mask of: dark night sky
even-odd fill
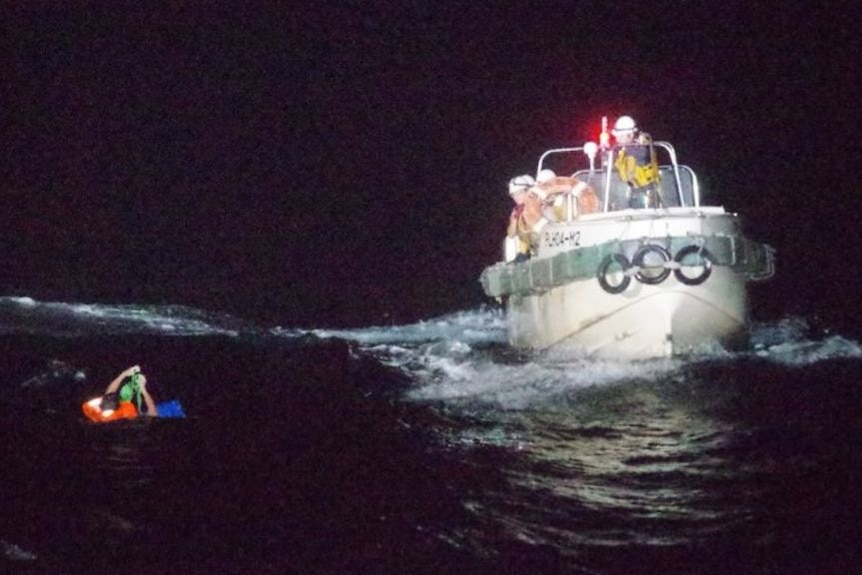
[[[48,299],[185,303],[285,325],[324,325],[413,320],[483,302],[476,277],[496,256],[510,205],[504,186],[511,176],[531,170],[541,150],[594,138],[602,115],[632,114],[655,137],[673,142],[683,162],[693,166],[718,202],[745,216],[750,234],[779,248],[780,275],[756,302],[764,313],[847,315],[856,303],[861,242],[856,224],[862,205],[857,185],[860,57],[856,20],[847,8],[758,8],[751,3],[653,2],[632,11],[624,2],[513,3],[405,3],[397,9],[380,4],[293,9],[274,3],[237,3],[242,9],[190,2],[156,8],[110,3],[58,8],[46,2],[2,4],[2,156],[0,182],[5,200],[0,233],[4,249],[3,292]]]

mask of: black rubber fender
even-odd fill
[[[615,253],[605,256],[598,267],[597,276],[600,285],[605,292],[612,294],[619,294],[625,291],[631,283],[631,276],[624,273],[629,269],[631,265],[626,256],[620,253]],[[611,284],[607,278],[609,272],[614,264],[618,265],[621,267],[624,274],[621,282],[616,286]]]
[[[684,274],[681,267],[674,270],[674,274],[677,280],[685,285],[694,286],[704,283],[711,275],[713,263],[713,256],[705,249],[696,245],[689,245],[679,250],[673,260],[681,265],[684,259],[692,254],[697,254],[702,262],[703,271],[697,277],[689,277]]]
[[[662,258],[662,265],[672,260],[671,256],[667,249],[659,245],[653,244],[647,244],[639,248],[633,257],[632,264],[639,268],[643,268],[645,258],[651,253],[656,253]],[[648,285],[655,285],[659,284],[669,277],[671,271],[668,267],[664,267],[659,275],[653,276],[645,275],[639,270],[635,277],[641,282]]]

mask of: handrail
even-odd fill
[[[670,166],[673,172],[675,189],[681,206],[686,205],[679,165],[674,147],[667,141],[656,141],[651,144],[666,151],[670,160]],[[613,165],[616,147],[612,147],[607,151],[605,179],[604,186],[604,202],[603,211],[608,213],[610,206],[610,194],[608,193],[611,188],[611,176],[612,170],[608,167]],[[584,152],[585,146],[563,147],[546,150],[539,158],[536,170],[536,177],[541,172],[547,158],[551,155],[578,152]],[[696,174],[687,166],[682,167],[692,176],[692,191],[694,207],[700,208],[700,199],[699,184]]]

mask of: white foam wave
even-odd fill
[[[796,316],[781,319],[780,321],[768,323],[756,323],[751,326],[750,331],[750,341],[754,349],[764,349],[776,345],[804,340],[810,329],[808,322],[803,318]]]
[[[356,342],[368,346],[387,344],[416,344],[440,341],[456,341],[471,345],[505,342],[506,338],[504,317],[501,311],[485,307],[462,311],[410,324],[397,326],[375,326],[353,329],[335,329],[291,330],[277,328],[272,332],[284,336],[293,336],[309,334],[322,338],[338,338]]]
[[[67,336],[94,334],[109,334],[158,333],[181,336],[200,335],[238,335],[239,322],[227,316],[210,313],[184,306],[169,305],[101,304],[54,302],[40,302],[28,297],[0,297],[0,333],[7,334],[23,333],[36,335]]]
[[[591,359],[576,356],[547,354],[520,356],[503,346],[492,347],[479,345],[487,343],[505,344],[505,316],[497,309],[479,308],[408,325],[384,327],[379,326],[348,330],[315,330],[308,332],[318,337],[337,337],[357,342],[363,351],[408,374],[415,384],[408,397],[420,401],[469,402],[507,409],[522,409],[538,403],[549,404],[576,390],[594,386],[606,386],[634,381],[657,381],[672,375],[686,365],[706,361],[732,362],[754,357],[789,365],[801,366],[834,358],[862,358],[862,345],[834,334],[821,339],[811,338],[809,325],[803,318],[786,318],[778,322],[756,325],[752,333],[752,347],[741,352],[729,352],[721,348],[706,350],[692,358],[633,362]]]
[[[0,549],[5,557],[13,561],[33,561],[37,559],[37,556],[33,553],[24,549],[18,545],[2,539],[0,539]]]
[[[789,317],[775,323],[755,325],[752,331],[751,337],[754,353],[758,357],[787,366],[805,366],[824,361],[840,359],[862,359],[862,344],[839,335],[827,333],[812,335],[810,326],[805,318]]]
[[[673,361],[643,362],[638,363],[589,360],[576,357],[550,361],[543,357],[519,357],[503,345],[488,344],[506,344],[506,326],[503,312],[497,309],[481,307],[402,326],[381,326],[344,330],[313,330],[305,333],[324,338],[337,337],[358,343],[363,351],[374,356],[383,363],[406,373],[416,383],[408,397],[418,401],[464,401],[507,409],[520,409],[581,388],[640,378],[658,377],[677,366]],[[278,335],[294,337],[302,333],[295,330],[277,330]]]
[[[836,335],[820,341],[809,341],[787,342],[771,346],[767,349],[757,351],[758,355],[780,364],[791,366],[804,366],[830,360],[843,359],[857,359],[862,358],[862,348],[858,342]]]

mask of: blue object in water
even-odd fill
[[[172,418],[184,418],[185,414],[179,400],[172,400],[166,402],[160,403],[156,405],[157,413],[159,417]]]

